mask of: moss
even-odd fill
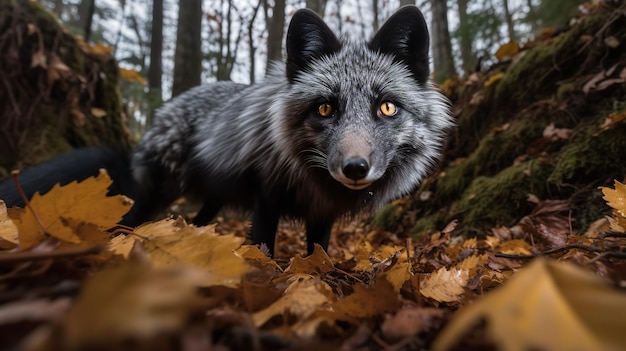
[[[557,159],[554,170],[548,179],[548,181],[557,185],[574,184],[591,184],[599,180],[603,182],[610,181],[613,177],[622,178],[626,172],[626,165],[624,161],[626,157],[626,123],[622,121],[605,131],[596,135],[599,129],[598,123],[590,124],[573,138],[569,144],[564,147]]]
[[[429,233],[438,230],[442,230],[446,223],[447,213],[444,211],[439,211],[437,213],[419,218],[415,223],[412,229],[411,228],[411,233],[413,236],[417,236],[423,233]]]
[[[550,165],[539,160],[533,160],[506,168],[492,177],[481,176],[474,179],[461,198],[455,205],[451,218],[462,218],[462,225],[467,233],[482,233],[484,229],[499,225],[512,225],[520,218],[529,213],[532,207],[526,200],[529,194],[534,194],[543,199],[549,190],[545,180],[552,169]]]
[[[398,226],[400,211],[401,209],[392,203],[391,203],[384,206],[376,215],[371,221],[371,225],[373,229],[380,229],[388,231],[396,231]]]

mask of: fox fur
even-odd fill
[[[298,10],[291,20],[287,34],[285,63],[276,63],[262,82],[252,85],[221,82],[196,87],[176,97],[157,111],[153,124],[134,151],[127,173],[132,175],[133,186],[129,195],[135,199],[135,205],[127,217],[126,224],[135,225],[163,210],[181,194],[204,204],[194,220],[197,225],[207,224],[224,205],[253,212],[252,241],[258,244],[265,243],[273,254],[275,234],[279,219],[284,217],[304,220],[307,236],[307,249],[311,253],[316,243],[327,249],[332,225],[337,218],[363,211],[373,211],[390,201],[414,191],[440,159],[447,133],[453,124],[447,99],[432,86],[429,68],[429,34],[422,14],[416,7],[407,6],[394,13],[369,42],[347,38],[339,39],[313,11]],[[98,164],[105,164],[109,154],[95,149],[80,156],[102,159]],[[72,176],[65,162],[66,178]],[[74,160],[79,167],[82,162],[75,156]],[[81,176],[88,172],[74,172]]]
[[[144,194],[159,194],[152,202],[156,211],[182,194],[197,198],[205,203],[194,221],[200,225],[210,221],[224,205],[253,210],[252,240],[256,243],[266,243],[272,251],[279,217],[293,217],[305,220],[309,253],[317,242],[326,248],[333,222],[339,217],[363,210],[373,210],[414,190],[440,158],[446,134],[453,123],[448,111],[448,102],[432,85],[429,75],[429,35],[423,16],[416,7],[404,7],[393,14],[369,43],[336,37],[325,23],[313,11],[301,10],[294,14],[287,33],[287,64],[276,64],[263,82],[249,86],[226,81],[197,87],[175,99],[157,113],[153,127],[145,134],[132,159],[134,175]],[[381,113],[381,104],[391,102],[396,108],[395,115],[388,117]],[[318,113],[321,105],[331,108],[332,114],[325,117]]]

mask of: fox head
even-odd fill
[[[300,10],[295,13],[289,25],[286,45],[287,57],[285,70],[288,86],[279,98],[282,118],[277,127],[284,146],[291,149],[291,158],[299,159],[301,172],[324,172],[351,191],[385,192],[381,202],[403,195],[415,189],[440,156],[446,132],[452,125],[446,98],[432,87],[429,75],[429,34],[423,15],[416,7],[408,6],[402,8],[392,15],[368,43],[337,38],[320,17],[310,10]]]

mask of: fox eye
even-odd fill
[[[385,116],[390,117],[395,116],[397,113],[397,108],[395,104],[389,101],[385,101],[381,103],[380,108],[380,113]]]
[[[327,102],[323,102],[325,103],[322,103],[318,106],[317,111],[318,115],[322,117],[329,117],[333,114],[334,110],[331,104]]]

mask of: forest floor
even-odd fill
[[[449,145],[443,165],[411,196],[391,203],[377,215],[343,220],[335,226],[328,252],[319,249],[305,258],[304,229],[299,223],[280,223],[275,259],[269,258],[262,248],[245,244],[250,222],[226,214],[213,225],[195,228],[179,216],[128,229],[115,226],[131,205],[123,196],[106,197],[110,181],[106,173],[79,183],[72,183],[31,199],[31,209],[7,209],[0,202],[0,349],[47,350],[541,350],[626,350],[626,335],[623,331],[626,308],[626,148],[626,4],[599,1],[587,8],[564,29],[547,31],[532,43],[504,46],[497,55],[499,62],[488,70],[442,83],[441,88],[453,101],[458,127]]]

